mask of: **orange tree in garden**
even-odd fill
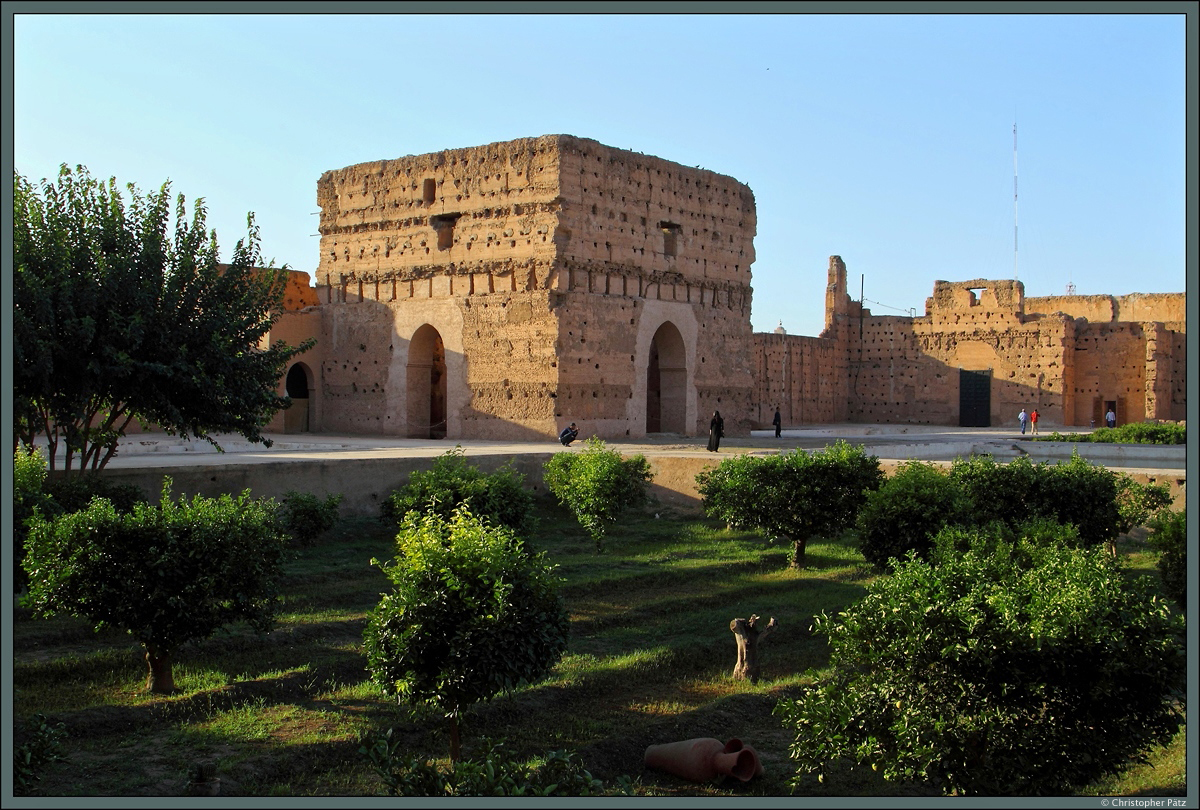
[[[512,529],[475,518],[464,506],[447,519],[435,513],[408,512],[397,537],[397,556],[381,567],[393,585],[371,613],[363,638],[369,672],[384,692],[412,705],[427,704],[442,710],[449,724],[451,760],[461,758],[460,717],[469,706],[543,677],[554,666],[566,648],[569,619],[557,592],[558,581],[543,554],[532,552]]]
[[[216,233],[207,231],[204,202],[197,199],[189,222],[182,194],[174,205],[174,234],[168,232],[173,209],[169,182],[145,196],[130,184],[127,204],[113,178],[106,184],[93,178],[84,167],[63,166],[55,184],[43,179],[39,188],[14,172],[13,384],[15,440],[29,447],[39,435],[48,439],[52,468],[60,446],[65,452],[65,469],[102,469],[115,452],[121,435],[134,420],[152,422],[173,433],[211,440],[211,432],[233,432],[269,444],[260,433],[273,414],[291,403],[275,391],[288,360],[311,345],[260,347],[278,315],[287,281],[287,268],[261,267],[258,231],[250,215],[247,235],[238,241],[228,265],[219,263]]]
[[[865,455],[861,448],[839,441],[819,452],[809,453],[802,450],[766,456],[736,456],[725,460],[715,468],[704,471],[697,476],[698,490],[707,515],[725,520],[730,526],[760,530],[770,537],[790,540],[793,546],[790,565],[797,568],[803,565],[808,539],[845,529],[852,524],[868,493],[878,488],[884,479],[877,457]]]
[[[251,499],[248,490],[236,499],[229,496],[171,501],[167,478],[159,505],[136,504],[129,513],[119,513],[108,499],[95,498],[84,510],[47,519],[38,510],[29,521],[25,566],[30,584],[26,602],[40,615],[63,613],[90,619],[98,628],[110,626],[128,631],[145,647],[148,668],[147,691],[158,693],[174,692],[173,660],[176,650],[187,642],[207,638],[224,626],[243,619],[261,633],[271,628],[277,605],[277,586],[289,541],[272,500]]]

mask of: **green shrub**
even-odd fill
[[[969,522],[966,516],[970,503],[956,482],[938,467],[926,462],[910,461],[901,465],[877,490],[870,492],[858,514],[857,521],[861,552],[867,561],[882,570],[891,566],[890,560],[903,560],[911,550],[924,560],[931,549],[933,536],[945,526]]]
[[[622,511],[647,503],[647,488],[652,476],[648,460],[640,454],[624,460],[618,451],[608,449],[602,440],[593,437],[586,440],[580,452],[563,452],[554,454],[544,467],[544,482],[551,493],[555,495],[561,504],[571,511],[596,544],[597,551],[603,551],[603,539]]]
[[[1044,500],[1040,492],[1042,477],[1039,469],[1024,456],[1003,464],[998,463],[989,455],[955,459],[950,468],[949,476],[969,503],[969,515],[972,523],[982,525],[995,520],[1002,520],[1011,525],[1039,512],[1032,506]]]
[[[1057,431],[1045,436],[1033,437],[1035,441],[1110,443],[1135,443],[1169,445],[1186,444],[1186,425],[1177,423],[1135,422],[1113,428],[1101,427],[1088,432],[1062,434]]]
[[[300,545],[309,545],[336,524],[339,513],[339,506],[343,498],[342,494],[330,494],[323,500],[312,494],[289,491],[282,498],[278,511],[278,517],[285,531]]]
[[[1183,723],[1181,704],[1186,675],[1183,620],[1154,595],[1146,577],[1131,581],[1102,549],[1074,549],[1055,542],[1043,546],[1022,539],[1011,545],[991,539],[965,553],[936,550],[937,566],[918,560],[914,553],[868,587],[868,595],[836,617],[818,616],[817,630],[830,638],[833,673],[798,699],[782,701],[775,710],[795,735],[789,754],[797,762],[796,784],[840,761],[871,767],[893,782],[930,782],[947,793],[978,795],[1058,795],[1142,760],[1150,747],[1167,742]]]
[[[1187,545],[1186,520],[1186,509],[1176,512],[1168,509],[1156,517],[1150,526],[1155,530],[1150,536],[1150,542],[1161,554],[1158,564],[1164,590],[1182,611],[1186,611],[1187,579],[1186,551]]]
[[[42,771],[49,763],[65,759],[61,749],[62,740],[66,737],[65,725],[61,722],[51,725],[43,714],[35,714],[23,725],[23,733],[15,734],[13,754],[13,778],[14,792],[18,794],[28,791],[36,781],[40,780]]]
[[[125,513],[131,512],[135,505],[148,502],[140,489],[133,485],[117,483],[105,478],[102,474],[81,472],[56,477],[49,480],[46,486],[46,491],[64,512],[76,512],[85,509],[93,498],[99,497],[110,501],[118,512]]]
[[[742,456],[725,459],[715,468],[697,474],[698,488],[706,514],[723,519],[732,526],[760,528],[772,539],[784,538],[793,544],[790,564],[794,567],[802,566],[808,540],[813,537],[835,532],[852,525],[867,495],[881,485],[883,477],[877,457],[865,455],[861,448],[840,440],[820,451],[810,453],[802,450],[760,457]]]
[[[948,524],[976,527],[998,521],[1013,529],[1031,521],[1045,520],[1074,526],[1082,545],[1106,545],[1112,553],[1115,537],[1148,520],[1171,501],[1168,486],[1160,484],[1142,485],[1127,476],[1087,462],[1075,453],[1069,462],[1035,464],[1023,457],[1001,465],[988,455],[956,460],[946,475],[931,464],[910,461],[869,498],[858,520],[863,557],[878,567],[886,567],[888,559],[902,559],[910,549],[927,560],[933,536]]]
[[[147,689],[152,692],[174,692],[172,658],[179,645],[208,637],[224,626],[243,619],[262,633],[271,627],[277,606],[276,593],[288,539],[278,525],[275,501],[251,499],[248,490],[236,499],[227,496],[171,501],[170,478],[166,478],[159,505],[136,504],[130,513],[120,514],[109,500],[95,498],[85,509],[50,520],[35,515],[30,524],[25,565],[31,583],[27,601],[37,614],[52,615],[59,612],[87,618],[98,628],[109,625],[127,630],[146,648],[149,670]]]
[[[428,471],[414,471],[404,487],[392,493],[382,504],[382,518],[390,524],[400,526],[408,512],[434,513],[448,519],[464,504],[476,516],[510,528],[523,537],[532,537],[536,524],[532,514],[533,496],[523,485],[523,477],[508,464],[490,475],[467,462],[462,446],[458,446],[436,459]]]
[[[702,506],[706,515],[723,521],[732,529],[754,529],[756,522],[754,517],[746,507],[747,500],[766,485],[765,475],[768,469],[762,462],[762,457],[745,454],[727,456],[717,466],[701,471],[696,477],[698,492],[701,496]]]
[[[27,521],[33,516],[35,509],[48,516],[59,514],[61,510],[45,490],[48,472],[45,456],[40,448],[19,447],[14,454],[13,500],[12,504],[13,526],[13,583],[14,593],[21,593],[28,586],[28,579],[23,566],[26,551]]]
[[[387,788],[386,795],[404,797],[479,796],[603,796],[603,783],[585,770],[573,751],[551,751],[531,762],[518,763],[500,749],[503,744],[484,739],[478,756],[453,762],[449,768],[443,769],[424,759],[403,753],[401,740],[393,738],[391,728],[384,736],[366,740],[359,752],[367,757]]]
[[[394,587],[371,612],[364,635],[367,664],[373,681],[386,693],[410,704],[430,704],[442,710],[450,722],[451,759],[459,759],[459,717],[468,706],[542,677],[558,661],[566,647],[569,621],[557,591],[558,581],[543,554],[527,552],[523,541],[511,529],[482,522],[463,508],[448,521],[438,515],[410,513],[397,538],[398,553],[394,561],[380,566]]]

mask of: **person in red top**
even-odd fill
[[[1035,408],[1030,415],[1030,420],[1032,431],[1032,435],[1038,435],[1038,422],[1040,415],[1038,411]]]

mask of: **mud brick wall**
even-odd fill
[[[1117,402],[1118,422],[1185,418],[1186,352],[1183,294],[1144,294],[1024,298],[1024,286],[1017,280],[936,281],[923,317],[876,316],[848,297],[845,264],[835,255],[828,267],[826,328],[819,339],[756,334],[756,397],[765,403],[758,424],[767,427],[778,400],[786,423],[833,421],[960,424],[962,371],[982,371],[990,375],[990,424],[1012,424],[1021,408],[1040,410],[1044,426],[1100,424],[1106,402]],[[806,350],[817,363],[798,363],[794,357]],[[846,401],[842,408],[830,402],[830,392]]]
[[[783,426],[849,421],[848,364],[844,347],[832,339],[771,333],[755,333],[754,340],[756,364],[755,377],[756,381],[755,428],[771,428],[775,407],[779,408]]]
[[[580,421],[585,435],[643,436],[649,428],[690,434],[707,430],[708,408],[731,407],[727,433],[748,432],[752,396],[750,306],[755,216],[752,192],[734,179],[570,136],[556,135],[361,164],[323,174],[318,184],[322,237],[317,275],[325,350],[318,381],[325,430],[423,435],[423,421],[442,424],[446,435],[496,439],[554,435],[565,422]],[[665,423],[650,414],[647,396],[661,402]],[[413,401],[441,397],[427,416]]]

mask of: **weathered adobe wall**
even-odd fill
[[[318,203],[321,207],[319,280],[337,290],[348,280],[353,295],[355,282],[383,283],[385,298],[398,298],[546,289],[552,286],[551,267],[556,252],[555,229],[560,208],[557,145],[554,135],[356,165],[324,173],[318,181]]]
[[[854,327],[844,330],[849,346],[849,416],[852,421],[954,424],[959,420],[960,369],[992,371],[990,412],[992,425],[1008,424],[1021,409],[1038,408],[1046,425],[1070,424],[1070,369],[1064,352],[1073,339],[1073,321],[1060,315],[1027,322],[1023,316],[1023,285],[1014,281],[973,280],[964,282],[937,281],[923,317],[875,316],[863,310],[860,330]]]
[[[1176,331],[1186,332],[1186,293],[1151,294],[1135,293],[1121,296],[1102,295],[1033,297],[1025,299],[1025,311],[1027,315],[1062,313],[1074,318],[1083,318],[1092,323],[1125,322],[1161,322]]]
[[[1088,425],[1092,419],[1101,426],[1105,401],[1117,401],[1118,424],[1162,417],[1147,410],[1147,333],[1139,323],[1080,323],[1074,348],[1075,382],[1076,392],[1074,424]]]
[[[750,277],[756,221],[753,194],[747,186],[729,177],[570,136],[559,136],[562,207],[558,231],[564,235],[558,266],[569,294],[561,307],[559,421],[570,421],[577,412],[602,436],[645,436],[646,371],[652,339],[664,323],[672,324],[682,341],[681,356],[670,361],[680,368],[686,365],[691,382],[683,433],[704,433],[713,410],[722,410],[728,435],[748,435],[753,394],[751,370]]]
[[[775,409],[779,407],[783,426],[846,421],[848,417],[847,376],[848,363],[844,346],[831,338],[799,336],[771,333],[755,333],[754,340],[756,393],[754,415],[756,428],[771,428]]]
[[[324,302],[363,305],[365,312],[349,313],[344,306],[331,307],[324,392],[337,401],[324,422],[329,430],[403,432],[407,342],[423,322],[433,325],[446,343],[448,419],[475,437],[506,438],[553,434],[570,419],[590,421],[587,432],[609,437],[645,434],[646,366],[655,329],[669,321],[679,332],[695,392],[688,402],[688,424],[707,430],[706,406],[727,402],[744,415],[751,399],[749,263],[753,261],[754,209],[750,189],[732,179],[569,136],[545,137],[359,165],[323,174],[318,188],[322,236],[319,272]],[[749,429],[743,415],[726,421],[732,436]],[[463,383],[451,370],[457,352]],[[610,259],[614,248],[629,255]]]
[[[407,433],[412,427],[406,410],[408,342],[423,324],[433,325],[444,343],[447,369],[447,428],[451,434],[490,438],[519,438],[556,433],[552,395],[558,380],[553,346],[559,329],[549,290],[557,285],[555,236],[561,200],[558,191],[557,147],[553,138],[538,138],[364,164],[324,173],[317,187],[322,211],[322,245],[318,277],[327,285],[325,301],[369,304],[371,313],[349,314],[344,307],[329,307],[333,333],[369,331],[371,341],[338,340],[352,351],[356,344],[369,343],[371,356],[367,365],[340,362],[326,368],[348,379],[332,382],[328,392],[339,399],[341,430]],[[365,370],[372,379],[351,379]]]

